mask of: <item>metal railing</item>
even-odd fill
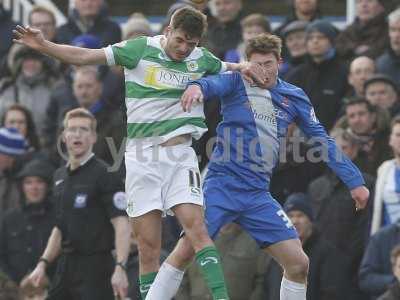
[[[5,9],[11,11],[12,15],[14,21],[18,22],[24,25],[28,25],[28,17],[30,11],[34,5],[38,5],[46,7],[51,10],[52,10],[56,18],[57,26],[64,24],[66,22],[66,18],[62,12],[57,8],[52,1],[48,0],[3,0],[3,5]]]

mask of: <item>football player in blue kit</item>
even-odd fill
[[[317,118],[311,103],[303,90],[278,78],[278,71],[281,58],[281,41],[279,37],[267,34],[262,34],[250,40],[246,48],[246,54],[250,62],[259,64],[265,72],[265,84],[250,85],[238,72],[230,72],[203,78],[190,82],[181,99],[183,110],[189,111],[194,103],[219,98],[223,119],[217,129],[217,141],[208,166],[208,170],[204,183],[205,214],[210,237],[215,238],[222,226],[228,223],[235,222],[250,234],[265,251],[269,253],[284,269],[280,295],[280,300],[305,300],[309,260],[303,250],[295,229],[277,201],[273,199],[269,191],[269,184],[272,173],[279,160],[280,141],[285,139],[289,124],[295,122],[306,136],[317,141],[321,154],[328,165],[348,187],[355,202],[356,209],[363,209],[367,203],[369,194],[360,171],[337,147],[333,139],[329,137]],[[173,299],[179,285],[175,275],[184,270],[194,257],[194,252],[186,238],[182,237],[177,246],[161,267],[146,299],[155,300]],[[206,263],[214,263],[211,259]]]

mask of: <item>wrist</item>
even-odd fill
[[[43,268],[46,269],[50,264],[49,260],[45,259],[47,258],[42,257],[40,258],[39,259],[37,265],[38,266]]]
[[[119,270],[118,269],[122,271],[126,272],[126,263],[122,262],[117,262],[115,265],[115,270]]]

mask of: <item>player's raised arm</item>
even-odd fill
[[[103,49],[90,49],[58,44],[46,40],[40,30],[21,26],[18,25],[14,31],[15,37],[14,42],[27,46],[42,53],[53,57],[69,64],[78,65],[87,65],[106,64],[106,56]]]

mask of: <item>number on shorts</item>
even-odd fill
[[[293,224],[289,218],[283,210],[279,210],[277,213],[277,215],[281,217],[287,228],[292,228],[293,226]]]
[[[191,193],[196,194],[201,194],[201,186],[200,173],[195,170],[189,170],[189,184]]]

